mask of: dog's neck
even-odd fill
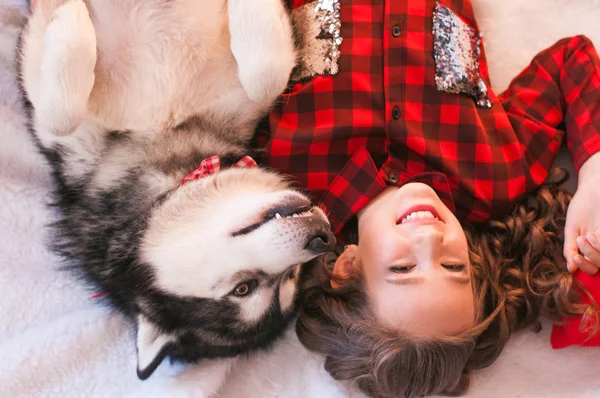
[[[229,159],[224,159],[229,165],[224,167],[222,160],[220,156],[213,156],[203,160],[199,167],[182,179],[181,185],[215,174],[221,171],[222,168],[248,168],[257,167],[257,163],[249,156],[245,156],[236,162],[234,163],[229,163]]]

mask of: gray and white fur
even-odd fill
[[[59,219],[52,230],[56,248],[66,257],[69,266],[91,282],[98,293],[106,293],[106,301],[137,323],[138,377],[147,379],[165,357],[194,362],[204,358],[231,357],[270,345],[282,334],[294,314],[299,266],[332,248],[335,241],[324,213],[279,175],[260,168],[225,168],[246,154],[256,125],[284,89],[296,60],[289,18],[281,0],[40,0],[31,2],[32,12],[20,42],[20,69],[22,84],[30,108],[31,128],[37,143],[51,165],[55,179]],[[198,167],[201,160],[215,155],[222,156],[225,170],[182,186],[181,179]]]

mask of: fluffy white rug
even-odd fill
[[[45,205],[50,187],[48,172],[25,131],[23,112],[19,105],[13,67],[13,50],[19,27],[25,15],[24,0],[0,0],[0,397],[96,397],[201,396],[202,375],[208,366],[191,368],[181,374],[181,369],[165,365],[148,382],[140,383],[135,376],[135,354],[132,330],[121,317],[111,315],[88,300],[89,293],[68,275],[57,271],[58,262],[44,247],[44,225],[52,218]],[[474,0],[480,25],[484,33],[493,86],[500,92],[533,55],[563,36],[584,33],[600,46],[600,0]],[[600,349],[571,349],[552,351],[549,345],[549,327],[539,334],[522,333],[514,338],[495,365],[476,374],[470,397],[600,397],[600,378],[596,375]],[[291,333],[273,351],[237,362],[220,396],[227,397],[343,397],[351,394],[324,373],[318,358],[305,352]]]

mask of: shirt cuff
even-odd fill
[[[577,147],[571,146],[570,150],[574,163],[575,169],[578,173],[581,167],[591,156],[600,151],[600,134],[596,134],[591,138],[586,141],[583,145]]]

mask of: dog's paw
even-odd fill
[[[34,105],[36,109],[36,117],[41,125],[54,134],[59,135],[66,135],[71,133],[82,121],[86,114],[88,100],[95,81],[94,73],[97,57],[97,48],[95,31],[86,6],[82,0],[69,0],[55,10],[52,20],[47,27],[44,36],[40,72],[41,95],[38,99],[39,103]]]
[[[80,82],[91,88],[90,83],[94,78],[93,74],[97,56],[97,45],[95,31],[86,6],[82,0],[69,0],[55,10],[52,20],[46,29],[44,37],[44,54],[42,62],[42,69],[75,75],[85,72],[83,76],[79,76]]]
[[[36,13],[40,12],[44,14],[45,18],[50,19],[56,9],[70,0],[30,0],[29,5],[32,13]]]
[[[290,19],[280,1],[266,0],[256,3],[243,0],[230,1],[229,19],[231,36],[231,49],[238,65],[238,77],[249,98],[257,102],[274,101],[284,90],[288,82],[292,70],[296,63],[296,56]]]
[[[263,59],[264,64],[246,65],[246,67],[240,67],[238,75],[243,88],[250,99],[258,103],[271,102],[275,100],[286,88],[290,75],[295,63],[295,58],[291,57],[284,59],[271,56],[270,59]]]

